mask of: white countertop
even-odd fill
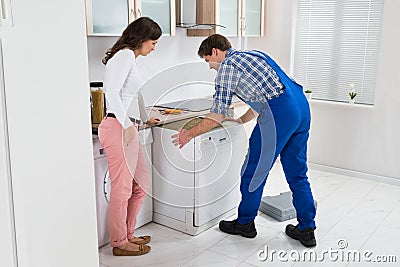
[[[181,110],[183,111],[179,114],[163,114],[163,108],[155,107],[147,107],[146,110],[149,114],[150,116],[148,117],[156,117],[160,119],[160,123],[154,126],[160,125],[189,118],[197,117],[206,115],[210,113],[210,111],[209,110],[197,111],[197,112]],[[245,103],[239,100],[240,101],[232,102],[231,107],[232,108],[234,108],[240,106],[245,105]],[[143,125],[139,127],[142,129],[153,127],[148,125]],[[92,128],[97,128],[99,124],[92,124]],[[98,136],[93,134],[93,138],[95,138]]]

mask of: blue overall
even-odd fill
[[[304,95],[302,87],[287,76],[283,70],[265,53],[249,51],[235,53],[246,53],[263,58],[274,69],[285,89],[284,93],[278,97],[264,103],[258,102],[245,102],[259,114],[256,125],[250,137],[248,152],[242,168],[240,189],[242,197],[238,210],[238,224],[246,224],[254,220],[257,214],[268,174],[279,154],[286,179],[292,192],[294,206],[296,210],[299,229],[315,228],[315,219],[316,210],[313,197],[307,175],[307,144],[310,126],[310,111],[308,102]]]

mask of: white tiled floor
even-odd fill
[[[219,231],[218,226],[213,227],[197,236],[190,236],[163,226],[153,223],[147,224],[136,231],[137,236],[148,234],[152,236],[152,251],[148,254],[138,257],[112,257],[110,246],[106,246],[100,249],[100,267],[163,266],[238,266],[242,267],[251,266],[366,266],[398,266],[400,261],[400,187],[366,180],[314,170],[309,170],[309,176],[315,198],[318,202],[316,235],[318,245],[313,249],[307,249],[301,246],[298,241],[289,239],[284,232],[285,225],[289,223],[296,224],[295,220],[279,222],[261,213],[256,217],[257,237],[253,239],[227,235]],[[275,195],[289,190],[279,164],[272,170],[264,191],[264,195]],[[304,252],[315,255],[320,259],[324,257],[323,261],[307,260],[294,261],[294,258]],[[372,262],[376,256],[396,256],[397,263]],[[264,261],[258,259],[259,251],[268,247],[268,259]],[[345,249],[338,249],[338,243],[339,239],[348,245]],[[370,252],[371,262],[367,263],[363,258],[363,254]],[[277,254],[281,250],[287,254],[282,254],[283,260],[279,260]],[[353,261],[354,255],[361,255],[360,262]],[[324,250],[331,250],[332,254],[324,253]],[[346,255],[351,255],[349,260]]]

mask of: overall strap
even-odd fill
[[[250,51],[235,51],[233,54],[239,53],[243,53],[258,57],[264,59],[271,67],[277,74],[281,81],[285,86],[289,86],[288,82],[296,84],[298,86],[303,87],[300,85],[293,79],[286,74],[276,62],[265,53],[261,51],[256,50],[252,50]]]

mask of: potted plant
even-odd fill
[[[312,91],[308,89],[304,91],[306,97],[309,102],[311,100],[312,92]]]
[[[351,83],[348,85],[349,89],[349,95],[350,99],[349,103],[354,104],[355,102],[355,98],[357,94],[356,89],[354,88],[356,88],[355,84]]]

